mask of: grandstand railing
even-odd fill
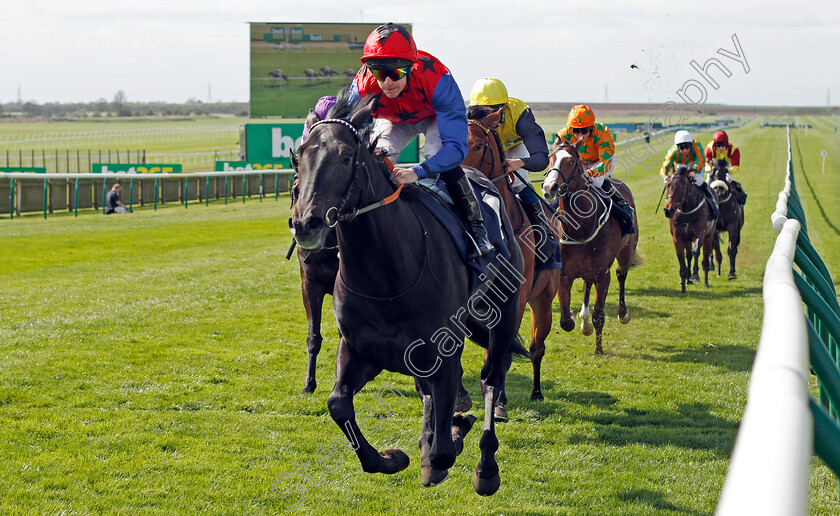
[[[78,217],[79,193],[84,192],[90,205],[82,207],[104,208],[109,180],[114,179],[129,186],[123,190],[129,192],[125,203],[132,211],[135,197],[135,181],[143,188],[144,183],[149,186],[145,200],[142,191],[138,190],[141,204],[153,204],[155,210],[165,199],[166,192],[164,182],[177,183],[178,191],[169,195],[188,208],[191,200],[209,205],[211,196],[227,204],[229,196],[236,199],[236,182],[241,185],[239,191],[243,203],[252,195],[250,177],[258,175],[258,185],[254,185],[260,202],[272,192],[276,202],[279,198],[279,193],[291,187],[291,178],[294,171],[290,169],[269,170],[219,171],[207,172],[144,174],[135,174],[122,172],[37,174],[33,173],[0,173],[0,180],[8,178],[8,217],[12,219],[21,213],[19,189],[20,182],[43,185],[43,218],[52,212],[49,189],[59,180],[66,180],[67,209],[73,211]],[[195,190],[190,194],[190,179],[195,179]],[[216,178],[216,182],[211,190],[211,178]],[[80,189],[80,181],[85,182]],[[92,188],[93,193],[85,188]],[[218,181],[224,179],[223,185]]]
[[[830,274],[809,240],[804,213],[795,185],[788,127],[788,156],[785,184],[771,218],[774,228],[780,232],[765,271],[763,291],[764,309],[761,335],[751,375],[747,404],[735,444],[729,469],[716,512],[720,516],[751,514],[774,515],[808,515],[808,489],[811,457],[815,452],[836,475],[840,476],[840,426],[837,421],[840,404],[840,373],[837,344],[840,340],[840,308]],[[812,369],[819,381],[819,403],[810,396],[809,375]]]

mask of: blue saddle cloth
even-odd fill
[[[442,180],[438,178],[423,179],[412,188],[407,189],[403,194],[409,193],[408,200],[415,200],[427,208],[448,232],[463,262],[469,266],[471,272],[470,283],[471,291],[479,285],[489,272],[488,265],[500,255],[509,261],[510,256],[501,227],[501,222],[494,208],[487,202],[490,197],[495,198],[497,207],[502,205],[501,197],[492,185],[478,182],[468,173],[472,187],[479,202],[490,243],[494,245],[496,251],[480,257],[476,260],[467,260],[467,254],[476,247],[461,217],[453,211],[452,201]]]

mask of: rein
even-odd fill
[[[354,153],[353,174],[347,190],[342,197],[337,205],[327,210],[325,217],[327,225],[332,228],[339,222],[353,220],[359,215],[394,202],[400,195],[404,185],[400,184],[394,193],[382,199],[361,208],[353,208],[348,211],[341,213],[348,199],[352,188],[356,181],[359,168],[364,168],[368,174],[370,173],[365,164],[359,161],[360,152],[363,141],[362,136],[354,126],[345,120],[333,118],[328,118],[311,125],[310,132],[318,126],[324,124],[337,124],[343,126],[351,131],[356,138],[356,149]],[[334,212],[334,218],[330,222],[330,214]]]

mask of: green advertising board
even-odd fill
[[[142,174],[173,173],[182,173],[182,164],[116,164],[112,163],[104,164],[95,163],[91,165],[91,173],[119,173]]]
[[[46,167],[0,167],[0,172],[5,173],[46,173]]]
[[[298,122],[283,122],[271,124],[246,124],[245,131],[245,149],[239,149],[249,163],[281,163],[286,169],[291,167],[290,158],[292,150],[297,148],[301,142],[304,125]],[[401,163],[419,163],[419,140],[415,139],[402,152],[396,162]]]
[[[291,172],[291,169],[286,166],[282,163],[271,162],[233,161],[215,161],[215,171],[234,172],[259,170],[263,170],[269,172],[274,172],[279,170]]]

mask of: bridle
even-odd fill
[[[700,209],[705,201],[704,197],[702,196],[699,204],[689,211],[684,211],[681,209],[684,203],[689,190],[692,187],[690,178],[684,174],[673,174],[672,177],[679,179],[685,179],[686,183],[686,186],[683,190],[681,198],[677,203],[677,206],[675,210],[675,214],[678,213],[684,215],[688,215],[693,213]],[[669,193],[666,197],[666,201],[674,197]]]
[[[574,163],[573,169],[570,175],[567,178],[560,169],[559,166],[561,159],[558,159],[554,167],[551,168],[548,173],[555,170],[564,182],[557,185],[558,189],[557,195],[564,198],[570,193],[569,185],[572,180],[578,181],[581,180],[583,172],[583,167],[579,156],[576,151],[573,157]],[[568,147],[575,148],[567,142],[565,142],[558,147],[558,150],[563,147]]]
[[[361,150],[364,140],[362,136],[356,128],[346,120],[334,118],[328,118],[315,123],[310,127],[310,138],[314,129],[323,124],[337,124],[349,129],[354,136],[356,143],[353,158],[353,172],[347,189],[336,206],[329,208],[325,215],[325,222],[331,229],[339,222],[353,220],[359,215],[393,202],[398,198],[404,185],[400,184],[394,193],[380,200],[361,208],[349,208],[346,212],[344,209],[359,174],[359,169],[364,169],[365,174],[370,178],[370,172],[366,164],[360,161]],[[333,219],[329,220],[332,212]]]
[[[484,149],[481,158],[481,168],[487,165],[492,169],[496,168],[492,155],[488,156],[491,152],[489,140],[491,137],[491,133],[492,129],[485,126],[478,121],[477,120],[469,119],[468,124],[477,126],[484,132]],[[495,183],[508,177],[511,173],[504,173],[501,175],[493,178],[489,178],[491,182]]]

